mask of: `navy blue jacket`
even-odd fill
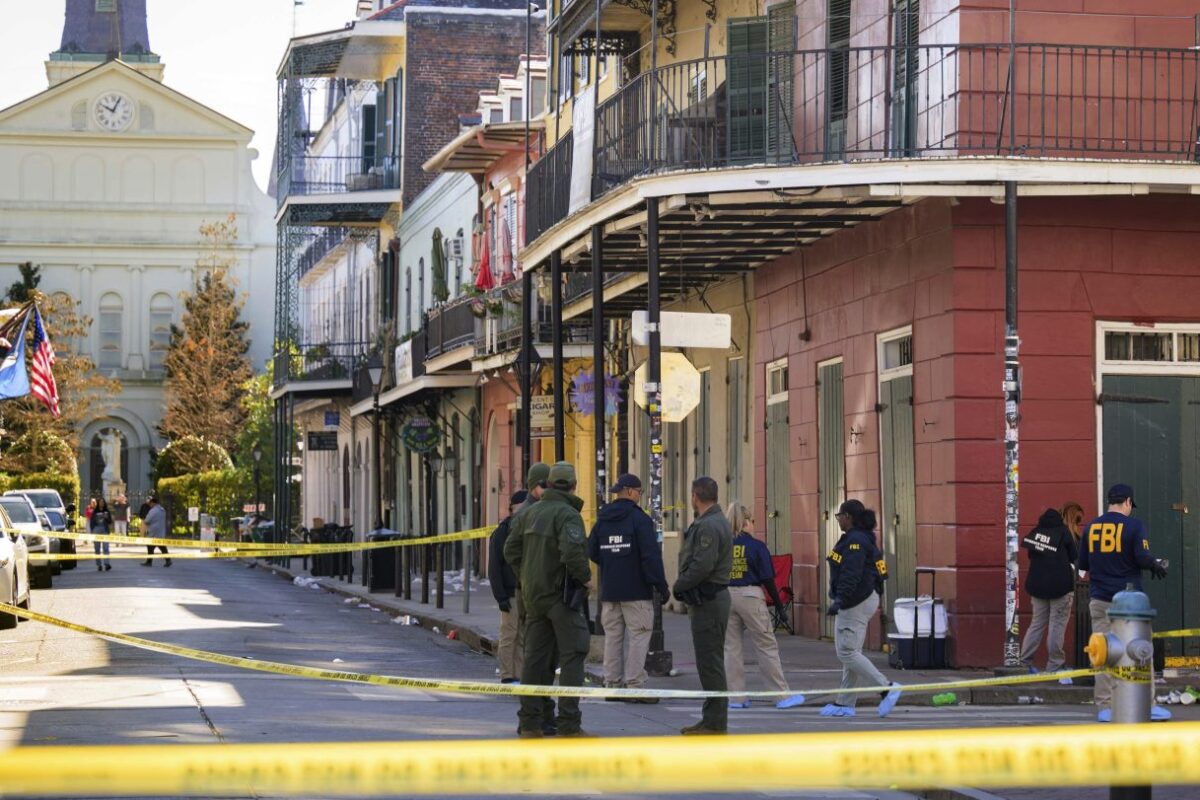
[[[830,570],[829,597],[840,602],[842,608],[851,608],[865,601],[876,588],[877,569],[876,563],[881,557],[873,532],[852,529],[843,533],[827,558]]]
[[[619,499],[600,509],[588,540],[589,558],[600,567],[600,597],[603,602],[622,602],[652,599],[655,587],[665,597],[669,597],[669,588],[666,580],[662,557],[652,521],[631,499]]]
[[[499,604],[516,597],[517,579],[514,571],[504,558],[503,553],[505,543],[509,537],[511,515],[501,521],[490,537],[489,548],[489,554],[488,577],[494,597]]]
[[[1095,519],[1083,530],[1078,565],[1080,571],[1087,572],[1090,583],[1090,598],[1111,602],[1113,595],[1125,589],[1127,584],[1132,584],[1136,590],[1142,590],[1141,571],[1149,568],[1155,561],[1146,538],[1145,529],[1140,520],[1115,512],[1108,512]]]
[[[1029,554],[1030,566],[1025,585],[1026,591],[1033,597],[1046,600],[1058,599],[1072,592],[1074,587],[1074,564],[1077,559],[1078,551],[1074,536],[1066,526],[1059,512],[1053,509],[1047,509],[1040,517],[1037,526],[1022,543]]]

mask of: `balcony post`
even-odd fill
[[[649,481],[650,512],[660,549],[663,541],[663,525],[662,506],[663,476],[661,390],[661,341],[659,327],[660,315],[659,210],[657,198],[648,198],[647,203],[647,242],[648,338],[649,350],[647,364],[645,407],[649,415],[650,462]],[[666,651],[662,615],[662,604],[668,598],[659,598],[656,591],[654,601],[653,626],[646,670],[653,676],[667,676],[672,668],[673,657],[670,651]]]
[[[601,225],[593,225],[591,232],[591,257],[592,271],[591,280],[592,302],[591,320],[593,343],[593,384],[596,511],[605,504],[606,496],[607,433],[606,416],[605,365],[604,347],[605,341],[602,307],[603,297],[603,230]]]
[[[555,461],[565,460],[565,423],[563,345],[562,330],[562,274],[561,251],[556,249],[551,255],[551,280],[552,314],[551,330],[552,346],[554,411],[554,441]]]
[[[1005,476],[1006,480],[1005,509],[1005,599],[1006,621],[1003,654],[1005,667],[1020,667],[1019,616],[1018,612],[1019,492],[1019,431],[1020,377],[1018,328],[1017,189],[1017,182],[1005,182],[1005,357],[1003,386],[1005,406]]]
[[[533,272],[527,269],[522,273],[522,314],[521,353],[520,360],[523,366],[519,372],[521,397],[518,422],[522,463],[520,479],[514,483],[522,486],[532,462],[532,439],[530,430],[533,376],[533,356],[534,350],[532,322],[534,295]]]

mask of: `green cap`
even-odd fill
[[[542,462],[538,462],[531,465],[527,474],[526,488],[530,490],[544,483],[548,480],[551,470],[549,466]]]
[[[558,461],[549,470],[549,476],[547,482],[550,487],[561,489],[568,489],[572,487],[576,484],[576,474],[572,464],[565,461]]]

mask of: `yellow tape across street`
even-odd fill
[[[811,789],[974,787],[1156,785],[1200,783],[1200,722],[1166,726],[1124,725],[790,734],[681,738],[622,738],[546,741],[426,741],[330,743],[23,747],[0,753],[0,786],[13,795],[75,795],[85,786],[89,796],[339,795],[351,797],[488,794],[501,790],[538,794],[651,792],[658,793],[776,791]]]
[[[1200,637],[1200,629],[1180,629],[1176,630],[1160,631],[1153,633],[1152,637],[1155,639],[1181,638]]]
[[[391,686],[396,688],[475,695],[602,698],[610,697],[627,698],[693,699],[745,697],[762,698],[779,698],[796,694],[819,695],[835,693],[879,694],[879,686],[847,688],[830,687],[768,691],[725,692],[693,690],[544,686],[382,675],[339,670],[330,670],[228,655],[190,648],[99,629],[0,603],[0,611],[133,647],[226,666],[303,678]],[[962,689],[1042,683],[1097,674],[1097,670],[1077,669],[1069,671],[955,681],[906,684],[902,690],[911,693],[936,693],[951,689]]]

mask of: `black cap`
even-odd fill
[[[152,502],[157,503],[159,502],[159,498],[155,495],[151,495],[147,498],[147,502]]]
[[[528,492],[525,490],[519,490],[511,495],[509,505],[519,505],[524,503],[528,496]]]
[[[1118,483],[1110,487],[1107,494],[1108,504],[1119,504],[1128,499],[1132,501],[1134,495],[1133,488],[1127,484]],[[1132,507],[1137,508],[1136,503],[1132,502]]]
[[[615,484],[610,489],[610,493],[614,494],[626,489],[642,489],[642,483],[637,476],[629,473],[626,473],[619,476]]]
[[[847,514],[853,518],[857,518],[866,509],[861,501],[854,499],[849,499],[842,503],[839,508],[837,514]]]

